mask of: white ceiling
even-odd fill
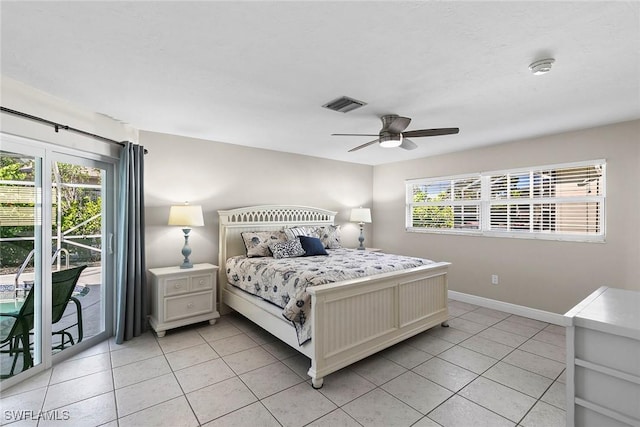
[[[425,2],[174,2],[160,1],[60,2],[1,2],[1,73],[95,112],[107,115],[140,129],[373,165],[640,118],[640,1]],[[407,130],[442,127],[460,127],[459,135],[413,139],[420,146],[417,150],[387,149],[374,145],[351,154],[346,151],[373,138],[363,137],[331,137],[331,133],[377,133],[381,127],[380,116],[389,112],[413,118]],[[348,113],[338,113],[320,107],[342,94],[368,103],[365,107]],[[546,56],[557,59],[550,74],[533,76],[527,65]]]

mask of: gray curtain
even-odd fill
[[[116,262],[116,343],[120,344],[141,334],[147,329],[148,295],[146,280],[145,249],[144,232],[145,228],[144,211],[144,148],[139,145],[127,142],[120,155],[119,176],[120,182],[118,195],[117,224],[116,239],[117,243]]]

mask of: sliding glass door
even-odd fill
[[[72,334],[56,333],[52,335],[52,347],[56,353],[105,332],[108,321],[112,319],[107,308],[108,283],[114,283],[108,279],[110,242],[112,217],[108,209],[112,204],[108,195],[108,184],[112,178],[109,165],[99,161],[73,156],[56,154],[52,157],[51,171],[53,211],[52,228],[52,272],[74,267],[85,266],[71,293],[71,300],[62,318],[52,325],[53,331],[68,330]],[[57,298],[57,293],[53,292],[53,298]],[[53,321],[57,317],[54,312]]]
[[[42,363],[43,268],[42,259],[46,231],[42,223],[51,212],[42,210],[46,204],[45,177],[43,173],[44,151],[35,148],[11,146],[3,141],[0,157],[0,373],[3,380]]]
[[[114,160],[62,149],[37,142],[2,135],[0,174],[0,274],[2,309],[0,336],[4,343],[0,355],[0,367],[4,379],[25,376],[24,372],[44,370],[58,359],[77,352],[111,335],[113,320],[113,264],[112,241],[114,225]],[[33,322],[25,314],[31,304]],[[77,278],[70,273],[82,270]]]

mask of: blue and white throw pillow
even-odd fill
[[[269,244],[269,248],[272,253],[274,258],[278,259],[285,258],[297,257],[305,255],[305,252],[299,240],[297,238],[292,240],[273,242]]]

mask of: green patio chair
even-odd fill
[[[17,313],[0,313],[0,353],[7,354],[13,358],[11,369],[9,374],[1,374],[0,378],[7,378],[13,376],[20,353],[23,357],[22,372],[33,365],[30,349],[30,336],[29,331],[33,329],[34,321],[34,296],[33,289],[28,292],[24,302]]]
[[[82,341],[83,337],[82,309],[80,301],[72,296],[82,271],[88,266],[81,266],[55,272],[52,275],[52,336],[60,335],[61,340],[60,344],[55,345],[53,349],[63,350],[67,344],[73,345]],[[76,322],[72,324],[62,327],[56,330],[56,326],[62,319],[67,306],[72,301],[76,307]],[[73,326],[77,327],[78,337],[76,342],[73,337],[69,331]]]
[[[83,337],[82,314],[80,302],[72,295],[81,273],[88,266],[84,265],[52,273],[52,335],[61,335],[61,344],[56,344],[53,349],[64,349],[67,344],[72,345],[81,342]],[[18,313],[0,313],[0,353],[5,353],[14,357],[9,375],[0,375],[4,378],[14,375],[15,369],[19,355],[23,355],[23,371],[33,366],[33,362],[31,354],[30,332],[34,327],[34,288],[27,293],[25,300]],[[60,322],[70,301],[76,305],[76,322],[56,329],[56,325]],[[78,335],[76,342],[73,337],[69,331],[72,327],[77,327]],[[5,320],[14,318],[9,329]]]

